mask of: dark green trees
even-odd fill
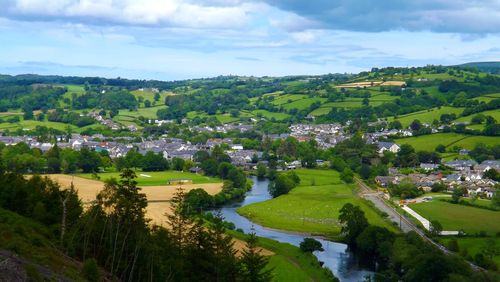
[[[281,195],[286,194],[292,189],[296,187],[300,182],[300,179],[296,173],[292,171],[284,173],[282,173],[278,174],[275,180],[270,183],[268,188],[269,192],[273,197],[277,197]]]
[[[368,226],[368,222],[365,216],[363,211],[361,210],[359,206],[355,206],[350,203],[347,203],[341,208],[339,217],[339,221],[342,225],[341,231],[345,239],[348,244],[355,244],[356,239],[361,232]]]

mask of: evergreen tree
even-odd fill
[[[241,272],[239,278],[240,281],[247,282],[264,282],[272,280],[272,274],[270,269],[266,269],[268,262],[268,258],[267,258],[261,254],[257,247],[257,237],[253,231],[247,239],[246,248],[242,253],[240,260],[241,268]]]

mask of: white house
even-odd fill
[[[378,152],[381,154],[385,151],[389,151],[395,153],[399,152],[400,148],[400,146],[394,143],[390,142],[378,142],[377,144],[378,148]]]

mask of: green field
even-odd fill
[[[459,248],[459,253],[463,253],[465,251],[472,257],[486,249],[491,248],[493,243],[498,249],[500,246],[500,237],[478,238],[469,238],[463,237],[461,238],[454,238],[457,240]],[[493,257],[493,259],[497,265],[500,265],[500,254]],[[451,239],[452,238],[442,238],[440,241],[446,246]]]
[[[156,113],[159,109],[166,108],[166,106],[162,105],[158,105],[160,106],[154,106],[147,108],[139,108],[135,111],[125,110],[119,110],[119,112],[118,116],[126,116],[130,117],[137,118],[140,116],[142,116],[148,119],[157,119],[157,117]]]
[[[286,195],[270,200],[246,206],[238,209],[239,213],[262,225],[273,228],[294,231],[325,235],[332,238],[339,237],[340,227],[338,220],[339,211],[345,203],[351,203],[361,206],[365,213],[370,223],[386,227],[395,230],[389,223],[385,221],[363,200],[358,197],[352,187],[345,184],[340,181],[338,172],[331,170],[296,170],[301,180],[301,184]]]
[[[273,281],[328,281],[329,277],[316,259],[312,254],[302,252],[299,248],[287,243],[282,243],[268,238],[258,237],[258,245],[274,253],[270,258],[268,266],[268,269],[272,269]],[[246,236],[238,232],[232,231],[227,231],[230,235],[241,240],[245,240]]]
[[[164,171],[162,172],[136,172],[137,176],[136,180],[140,186],[149,186],[166,185],[168,180],[171,179],[181,178],[192,179],[193,184],[214,183],[222,182],[221,180],[216,178],[205,176],[187,172],[173,171]],[[104,173],[98,173],[101,180],[105,180],[111,178],[120,179],[120,172],[106,172]],[[90,174],[78,174],[77,176],[89,179],[94,179],[93,175],[89,173]]]
[[[486,145],[491,146],[500,144],[500,137],[488,136],[469,136],[452,145],[454,146],[458,146],[462,148],[469,149],[469,150],[474,148],[477,144],[482,143]]]
[[[314,98],[307,98],[288,103],[282,105],[284,109],[288,110],[296,108],[296,109],[301,110],[308,109],[313,103],[318,102],[322,103],[326,101],[326,98],[312,97]]]
[[[414,147],[418,151],[424,150],[425,151],[432,151],[440,144],[447,146],[456,142],[466,137],[466,135],[455,133],[438,133],[436,134],[426,135],[397,139],[395,140],[397,144],[408,144]]]
[[[469,234],[473,234],[482,231],[486,231],[489,236],[493,235],[500,231],[500,212],[479,208],[449,203],[444,201],[433,201],[424,203],[412,204],[411,208],[430,221],[435,220],[439,221],[445,230],[455,231],[462,230]]]
[[[286,119],[290,117],[291,116],[285,113],[275,112],[270,112],[266,110],[255,110],[251,112],[256,116],[259,114],[262,114],[262,118],[263,117],[267,119],[271,119],[273,118],[278,121]]]
[[[402,123],[403,127],[408,127],[414,120],[418,119],[420,122],[430,124],[435,120],[439,121],[442,114],[450,114],[454,113],[458,116],[463,112],[463,108],[445,107],[441,107],[440,109],[436,108],[426,111],[422,111],[409,114],[400,116],[396,119]],[[387,120],[393,121],[395,117],[392,117]]]
[[[272,104],[277,105],[281,105],[304,99],[308,96],[300,94],[299,94],[285,94],[287,95],[275,96],[275,98],[272,102]]]
[[[491,111],[486,111],[459,118],[454,121],[455,122],[470,122],[471,120],[475,115],[482,114],[486,116],[491,116],[497,120],[499,123],[500,121],[500,110],[489,110]]]

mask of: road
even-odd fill
[[[387,213],[389,219],[394,222],[398,223],[401,230],[405,233],[412,231],[416,232],[422,239],[430,243],[435,246],[439,249],[444,253],[448,255],[455,254],[442,245],[437,243],[430,238],[412,222],[394,208],[387,204],[382,197],[382,193],[374,191],[358,178],[355,178],[355,180],[358,185],[360,189],[358,193],[361,197],[371,202],[380,210]],[[472,268],[477,271],[483,271],[484,269],[468,261],[467,261]]]

